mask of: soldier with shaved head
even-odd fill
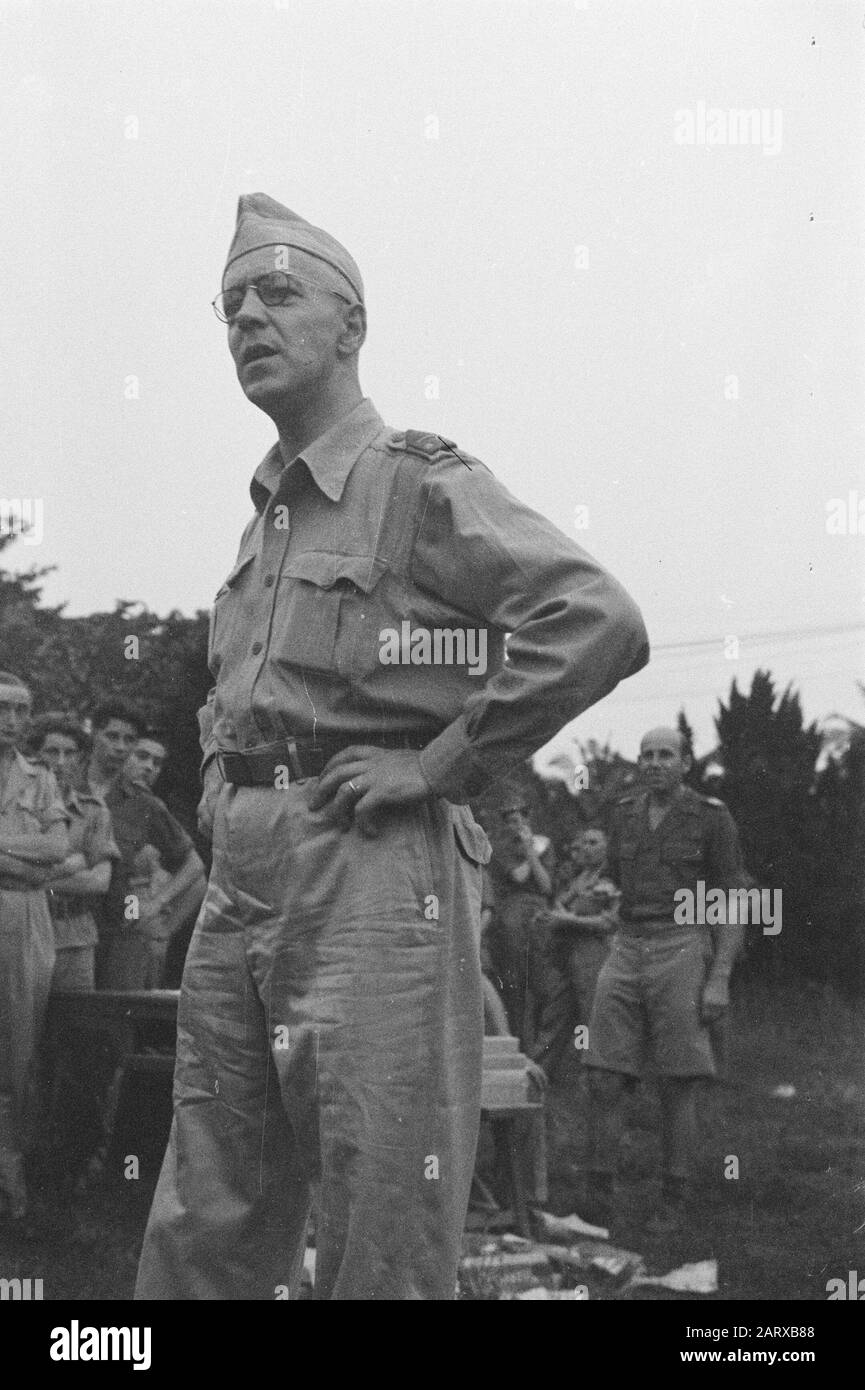
[[[737,830],[723,802],[699,795],[683,784],[691,763],[678,730],[663,727],[650,730],[641,741],[639,760],[643,788],[621,799],[612,816],[608,861],[610,873],[621,889],[620,926],[599,977],[589,1028],[589,1047],[584,1060],[590,1071],[589,1177],[585,1211],[606,1226],[615,1218],[614,1183],[623,1116],[623,1104],[628,1081],[641,1076],[650,1058],[661,1092],[663,1174],[662,1203],[649,1224],[660,1235],[677,1229],[685,1217],[689,1174],[695,1142],[697,1081],[715,1074],[709,1026],[727,1009],[729,977],[741,939],[741,927],[726,924],[713,930],[696,922],[681,924],[675,896],[680,889],[695,890],[698,881],[727,890],[742,883]]]

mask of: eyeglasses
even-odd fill
[[[231,323],[239,313],[245,300],[248,290],[253,289],[266,307],[276,307],[284,304],[291,293],[296,291],[299,284],[309,285],[318,292],[328,293],[348,304],[352,302],[344,296],[296,275],[290,275],[283,271],[276,270],[264,274],[255,279],[235,285],[219,294],[211,303],[217,318],[224,323]]]

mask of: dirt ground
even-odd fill
[[[704,1297],[716,1300],[826,1300],[826,1281],[865,1267],[865,1066],[863,1062],[864,1008],[854,1008],[825,991],[739,985],[733,1006],[726,1082],[708,1087],[701,1100],[701,1141],[689,1229],[673,1238],[651,1240],[643,1226],[657,1198],[658,1108],[653,1088],[646,1083],[632,1096],[621,1162],[621,1221],[613,1233],[615,1245],[642,1254],[651,1273],[664,1273],[686,1262],[717,1259],[719,1292]],[[32,1214],[19,1230],[0,1223],[0,1277],[43,1278],[45,1299],[113,1300],[131,1297],[138,1250],[169,1117],[169,1100],[164,1086],[128,1096],[118,1118],[121,1133],[108,1167],[122,1173],[123,1151],[138,1153],[141,1161],[137,1180],[102,1181],[86,1194],[72,1194],[61,1169],[34,1172]],[[549,1092],[550,1210],[562,1216],[577,1210],[584,1137],[585,1094],[578,1059],[574,1054]],[[618,1283],[600,1275],[583,1278],[592,1299],[681,1298],[659,1290],[623,1290]],[[725,1178],[731,1155],[738,1159],[739,1178]],[[142,1115],[147,1115],[147,1129],[134,1136]],[[478,1291],[477,1297],[496,1297],[495,1291]]]

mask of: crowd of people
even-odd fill
[[[682,784],[688,764],[677,732],[657,729],[645,736],[639,756],[644,787],[621,801],[608,828],[585,824],[557,860],[551,840],[532,829],[530,806],[520,785],[506,781],[476,808],[493,850],[484,874],[481,944],[486,1032],[515,1035],[540,1086],[555,1081],[566,1051],[574,1047],[589,1070],[590,1117],[588,1179],[581,1210],[601,1225],[611,1221],[624,1091],[643,1072],[645,1044],[650,1041],[662,1096],[665,1207],[659,1219],[675,1224],[681,1216],[695,1134],[694,1082],[715,1072],[711,1030],[725,1014],[729,976],[739,943],[734,932],[715,943],[689,926],[677,934],[670,931],[671,893],[700,872],[722,885],[742,882],[736,830],[723,803],[695,794]],[[190,837],[153,789],[167,756],[167,739],[123,699],[101,701],[86,721],[64,711],[31,718],[31,692],[17,675],[0,672],[0,894],[4,1036],[0,1077],[0,1197],[12,1218],[23,1215],[27,1201],[23,1162],[34,1112],[37,1049],[51,991],[144,990],[179,984],[182,960],[206,887],[205,866]],[[547,1199],[543,1125],[529,1128],[529,1187],[536,1207]]]
[[[164,735],[148,727],[136,708],[118,698],[98,703],[86,723],[68,712],[50,712],[31,720],[32,696],[25,682],[11,672],[0,673],[0,1029],[0,1204],[13,1219],[23,1217],[28,1203],[23,1163],[35,1123],[37,1054],[51,992],[147,989],[178,983],[182,953],[206,889],[204,865],[191,838],[152,789],[168,753]],[[179,961],[168,960],[173,942]]]

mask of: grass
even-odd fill
[[[732,1011],[727,1082],[707,1087],[701,1102],[701,1130],[691,1228],[675,1238],[649,1240],[643,1225],[657,1197],[658,1105],[652,1085],[642,1085],[630,1100],[620,1173],[622,1219],[614,1243],[643,1254],[651,1272],[661,1273],[694,1259],[717,1258],[719,1269],[719,1300],[825,1300],[827,1281],[857,1268],[865,1273],[865,1101],[862,1044],[865,1009],[852,1007],[828,991],[803,987],[770,989],[746,982],[737,987]],[[138,1251],[169,1117],[168,1096],[152,1082],[136,1096],[136,1114],[148,1116],[148,1132],[131,1137],[136,1128],[131,1099],[118,1118],[119,1137],[108,1167],[121,1174],[125,1150],[140,1155],[139,1178],[102,1183],[84,1196],[71,1194],[63,1171],[45,1166],[34,1174],[32,1214],[21,1230],[0,1224],[0,1277],[43,1278],[45,1299],[113,1300],[131,1297]],[[576,1055],[568,1059],[549,1096],[551,1209],[562,1215],[578,1208],[579,1173],[584,1162],[585,1082]],[[624,1292],[602,1276],[586,1275],[591,1299],[681,1297],[658,1290]],[[739,1178],[724,1178],[729,1155],[739,1159]],[[796,1088],[791,1099],[774,1098],[771,1093],[779,1084]],[[476,1296],[485,1299],[494,1293],[479,1288]]]
[[[826,991],[799,987],[770,990],[745,982],[735,990],[725,1082],[708,1084],[702,1093],[700,1137],[690,1229],[675,1238],[651,1240],[643,1224],[657,1199],[659,1106],[652,1085],[642,1085],[632,1099],[620,1166],[622,1222],[615,1232],[616,1243],[644,1254],[651,1273],[665,1272],[685,1262],[715,1257],[719,1267],[719,1299],[768,1300],[825,1300],[827,1280],[865,1264],[865,1075],[861,1051],[865,1013]],[[577,1065],[573,1063],[551,1092],[551,1207],[561,1214],[574,1208],[574,1174],[584,1164],[585,1088]],[[789,1099],[771,1095],[778,1085],[795,1088]],[[593,1281],[592,1297],[608,1297],[605,1284]],[[738,1178],[726,1178],[731,1156],[738,1159]],[[676,1297],[648,1290],[627,1297]]]

